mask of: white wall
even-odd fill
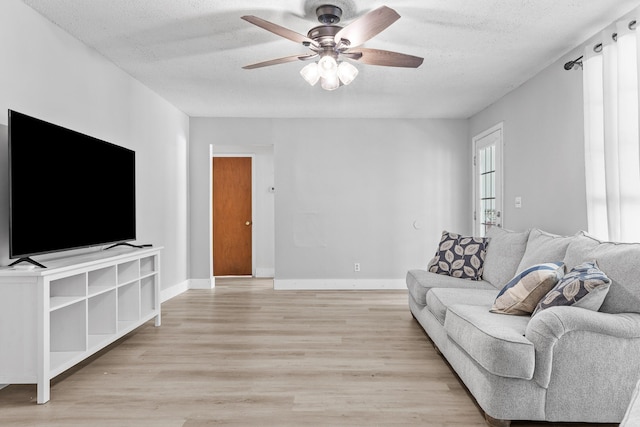
[[[571,234],[587,228],[585,183],[582,79],[582,71],[564,71],[564,63],[581,55],[578,51],[570,53],[483,111],[472,117],[469,122],[470,138],[504,120],[504,188],[505,192],[504,227],[519,230],[535,227],[561,234]],[[515,196],[522,196],[522,209],[515,208]]]
[[[389,119],[331,120],[328,127],[319,126],[317,121],[308,119],[191,119],[190,183],[191,195],[191,270],[193,278],[207,278],[209,273],[208,148],[210,144],[231,145],[266,145],[274,147],[275,179],[275,281],[300,281],[328,280],[324,285],[331,286],[342,280],[376,281],[375,287],[385,280],[396,283],[402,282],[408,268],[424,267],[433,254],[443,228],[469,233],[471,226],[470,213],[471,205],[469,164],[471,153],[466,120],[403,120]],[[362,269],[360,273],[353,273],[354,262],[360,262]],[[419,230],[413,227],[415,221],[419,222]]]
[[[310,120],[290,120],[277,129],[276,140],[276,287],[324,287],[349,288],[404,287],[404,278],[408,269],[423,268],[432,256],[443,229],[466,233],[470,232],[470,145],[467,139],[467,125],[465,120],[331,120],[330,125],[324,132]],[[360,263],[361,272],[354,272],[355,262]]]
[[[164,289],[188,280],[187,213],[187,158],[189,134],[188,117],[164,100],[91,49],[87,47],[18,0],[3,0],[0,4],[0,50],[3,54],[0,69],[0,168],[6,172],[6,160],[7,109],[13,109],[135,150],[137,165],[137,228],[138,242],[164,246],[162,257],[162,285]],[[8,176],[3,172],[0,177],[0,265],[8,264]],[[42,191],[49,190],[44,182]]]

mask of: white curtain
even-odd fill
[[[635,18],[627,18],[614,24],[600,35],[600,40],[587,45],[583,54],[584,80],[585,152],[588,223],[588,231],[596,237],[607,240],[640,242],[640,172],[639,77],[640,44],[636,39],[635,25],[629,26]]]

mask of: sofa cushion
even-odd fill
[[[640,264],[640,243],[619,243],[603,242],[594,248],[589,254],[590,259],[596,261],[599,267],[612,281],[609,291],[599,311],[610,313],[620,313],[629,312],[640,313],[640,276],[637,269]]]
[[[564,259],[568,246],[574,238],[574,236],[561,236],[548,233],[538,229],[532,229],[529,235],[525,252],[519,265],[516,271],[522,271],[533,265],[543,263],[561,261]]]
[[[603,242],[592,237],[583,231],[579,231],[574,237],[569,244],[563,261],[565,265],[566,270],[569,271],[574,267],[587,261],[593,261],[594,259],[590,256],[590,252]]]
[[[522,232],[514,232],[503,229],[499,227],[491,227],[488,231],[486,235],[490,240],[487,246],[486,255],[483,272],[483,279],[491,283],[496,289],[500,289],[518,272],[517,268],[525,251],[527,242],[529,235],[529,230]]]
[[[506,316],[488,312],[488,306],[478,306],[457,304],[449,307],[445,320],[445,329],[449,337],[474,360],[487,371],[497,376],[530,380],[533,376],[535,365],[535,351],[533,345],[524,335],[527,324],[530,318],[523,316]]]
[[[440,323],[444,325],[446,313],[448,307],[455,304],[475,305],[490,306],[495,299],[498,291],[494,289],[479,289],[433,288],[428,291],[426,297],[427,307]]]
[[[428,271],[439,274],[444,274],[459,278],[474,280],[479,280],[482,276],[486,250],[487,239],[480,237],[461,236],[459,234],[443,231],[438,249],[435,255],[428,264],[427,269]]]
[[[586,261],[596,261],[599,267],[612,281],[610,288],[599,311],[610,313],[640,312],[640,283],[637,272],[637,266],[640,261],[640,243],[617,243],[600,241],[582,230],[568,246],[564,261],[567,269]]]
[[[575,267],[560,280],[538,304],[533,314],[534,316],[541,311],[548,308],[558,306],[571,306],[584,308],[596,311],[600,308],[610,287],[611,281],[598,267],[595,262],[586,262]]]
[[[524,270],[515,276],[499,293],[490,311],[496,313],[519,315],[531,315],[539,301],[553,288],[564,274],[564,265],[561,261],[554,263],[549,263],[537,264]]]
[[[453,277],[433,273],[420,269],[416,269],[407,271],[406,284],[409,292],[415,301],[419,304],[424,306],[426,303],[426,295],[428,290],[432,288],[454,288],[477,289],[489,289],[497,291],[491,284],[483,280],[475,281],[471,281]]]

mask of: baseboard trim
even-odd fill
[[[185,281],[165,289],[161,289],[160,296],[161,304],[181,294],[189,289],[189,280],[185,280]]]
[[[277,290],[406,290],[405,280],[401,279],[274,279],[274,289]]]
[[[255,275],[256,278],[273,278],[275,275],[275,269],[273,268],[256,268]]]
[[[165,302],[191,289],[213,289],[215,286],[215,277],[211,277],[210,279],[189,279],[184,281],[169,288],[161,290],[161,303]]]
[[[210,279],[190,279],[189,284],[189,289],[211,289],[215,288],[215,277],[211,277]]]

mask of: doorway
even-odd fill
[[[473,137],[474,155],[473,161],[474,167],[474,235],[485,236],[488,229],[494,226],[501,227],[503,223],[503,163],[502,159],[503,141],[503,124],[501,123]]]
[[[212,157],[212,196],[212,263],[214,276],[251,276],[253,271],[252,242],[253,217],[252,210],[252,156],[237,157],[223,156],[221,157]]]

